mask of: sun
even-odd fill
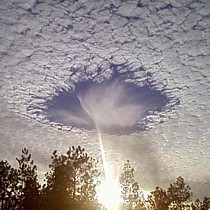
[[[102,204],[108,210],[117,210],[119,206],[120,202],[120,192],[121,194],[119,183],[115,180],[111,178],[110,178],[102,181],[100,185],[98,187],[97,192],[97,196],[98,202]]]
[[[147,199],[149,195],[151,195],[150,191],[146,190],[142,190],[142,192],[145,200],[146,199]]]

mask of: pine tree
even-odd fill
[[[15,209],[16,203],[16,196],[15,198],[18,182],[18,171],[11,166],[8,162],[9,161],[0,161],[0,209],[2,210]]]
[[[46,184],[43,188],[42,193],[43,200],[42,201],[44,208],[58,209],[67,208],[71,205],[84,204],[82,205],[86,207],[91,206],[93,207],[96,203],[96,187],[97,183],[96,181],[99,173],[96,167],[97,165],[97,161],[85,153],[85,150],[79,146],[76,148],[71,146],[65,155],[58,155],[56,150],[52,156],[52,162],[49,166],[51,170],[46,175]]]
[[[157,188],[149,194],[151,195],[149,195],[147,201],[149,205],[149,209],[154,210],[167,210],[169,209],[170,201],[169,196],[168,198],[167,192],[163,189],[159,187],[155,187]]]
[[[135,180],[134,173],[135,170],[134,169],[131,165],[128,159],[127,162],[124,164],[123,171],[121,174],[120,179],[120,183],[122,191],[122,198],[123,202],[122,207],[124,210],[143,209],[141,210],[145,209],[144,199],[143,197],[143,193],[140,189],[138,182]]]
[[[22,150],[22,154],[20,159],[16,158],[18,162],[19,166],[18,171],[18,191],[16,191],[16,196],[18,200],[19,205],[18,205],[20,209],[29,210],[37,209],[39,206],[39,197],[40,185],[38,181],[37,166],[35,165],[31,155],[28,150],[25,148]]]
[[[167,193],[171,203],[171,209],[180,210],[184,209],[185,208],[185,204],[191,201],[192,195],[191,188],[188,184],[187,186],[183,177],[179,176],[176,181],[175,183],[171,184],[167,191]]]
[[[0,161],[0,190],[1,210],[29,210],[38,209],[39,191],[39,185],[37,175],[37,169],[32,160],[31,155],[26,148],[24,148],[20,159],[16,158],[17,162],[18,160],[19,168],[15,169],[6,161]]]

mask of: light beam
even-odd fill
[[[103,145],[101,134],[99,128],[96,126],[100,147],[102,158],[102,163],[105,176],[105,179],[101,181],[101,182],[97,190],[97,196],[99,203],[100,203],[109,210],[115,210],[119,207],[120,201],[120,187],[118,181],[117,181],[112,177],[112,173],[110,168],[108,165],[106,158],[105,151]]]

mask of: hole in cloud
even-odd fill
[[[149,85],[139,87],[132,83],[125,82],[122,78],[111,78],[111,79],[103,81],[99,83],[92,81],[84,81],[76,84],[74,90],[68,91],[65,90],[61,91],[48,102],[48,107],[46,111],[46,114],[49,121],[72,127],[91,130],[100,129],[100,131],[111,134],[128,134],[145,130],[145,117],[146,117],[153,112],[161,112],[165,107],[169,99],[160,91],[152,89]]]

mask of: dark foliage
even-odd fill
[[[97,202],[95,198],[96,193],[97,179],[99,173],[96,167],[97,165],[97,161],[86,154],[84,149],[80,147],[70,147],[65,155],[57,155],[57,151],[54,152],[51,158],[52,162],[49,166],[51,171],[46,174],[46,179],[47,183],[43,187],[41,191],[41,197],[42,207],[45,209],[57,210],[58,209],[72,209],[74,205],[78,206],[81,204],[87,208],[93,208],[97,206]]]
[[[167,191],[168,197],[171,203],[171,209],[177,210],[181,210],[185,209],[188,205],[188,204],[191,200],[193,194],[189,185],[186,185],[186,184],[183,177],[179,176],[176,181],[175,183],[171,184]]]
[[[18,168],[14,168],[6,161],[0,161],[0,210],[99,210],[101,207],[96,198],[96,188],[98,184],[98,177],[100,174],[97,168],[97,161],[88,155],[83,148],[79,146],[76,148],[71,146],[64,155],[58,155],[57,151],[54,151],[51,158],[52,162],[49,166],[50,171],[46,175],[45,185],[41,186],[38,180],[37,168],[32,159],[30,154],[26,148],[22,149],[22,154],[20,158],[16,158],[18,164]],[[120,178],[122,203],[118,210],[210,210],[210,198],[206,197],[202,200],[197,199],[193,202],[191,201],[193,194],[189,185],[186,184],[184,178],[180,176],[165,190],[158,186],[153,192],[152,190],[148,198],[144,198],[143,192],[135,178],[134,174],[135,170],[128,160],[124,165]]]
[[[98,170],[96,169],[97,161],[86,154],[84,148],[83,150],[80,146],[76,148],[71,146],[65,155],[57,155],[57,151],[54,151],[52,158],[52,162],[49,166],[51,171],[46,174],[46,183],[41,187],[38,181],[37,174],[37,167],[35,166],[27,149],[22,149],[22,154],[20,159],[16,159],[20,168],[16,169],[14,168],[6,161],[0,161],[0,209],[3,210],[65,210],[90,210],[98,209],[98,205],[95,198],[97,181],[96,181],[99,174]]]
[[[39,208],[39,202],[37,202],[39,194],[39,190],[40,186],[38,182],[37,175],[37,168],[31,159],[31,154],[29,154],[27,149],[24,148],[20,159],[17,159],[19,165],[19,169],[15,169],[6,161],[0,161],[0,186],[1,186],[0,190],[1,194],[0,201],[1,202],[0,206],[2,210],[12,209],[15,210],[24,209],[31,210]]]
[[[134,172],[135,171],[131,164],[130,163],[128,159],[127,162],[124,164],[123,171],[121,174],[120,179],[120,183],[122,191],[122,198],[123,202],[121,208],[121,209],[126,210],[132,210],[130,209],[139,210],[144,210],[146,209],[145,205],[145,201],[143,196],[143,192],[140,189],[140,187],[138,183],[135,179]]]
[[[157,188],[155,190],[151,192],[151,195],[149,195],[147,201],[149,204],[151,210],[168,210],[169,208],[170,203],[171,203],[167,193],[165,190],[159,187],[155,187]]]

